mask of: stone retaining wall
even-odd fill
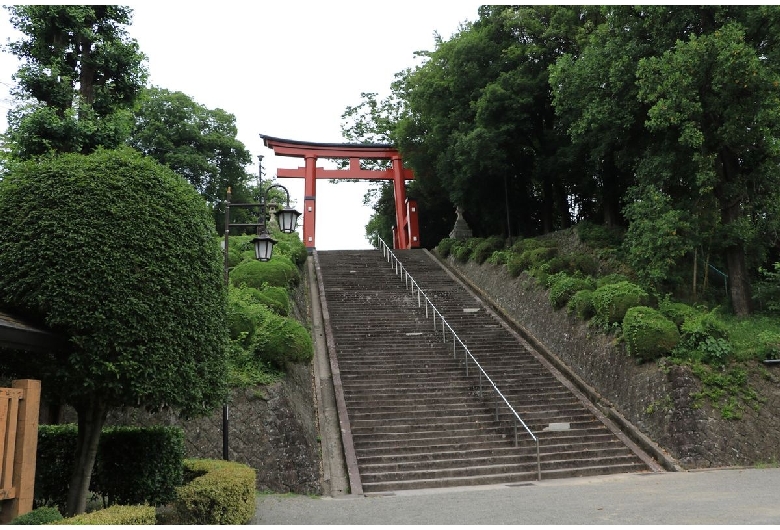
[[[446,264],[485,295],[504,313],[569,367],[573,372],[593,388],[605,405],[611,405],[640,430],[671,454],[684,468],[701,468],[740,465],[776,464],[780,459],[780,367],[764,367],[757,364],[750,369],[750,384],[764,400],[758,411],[746,406],[741,420],[728,420],[706,403],[700,408],[696,408],[691,394],[700,390],[699,381],[687,368],[677,366],[661,369],[657,363],[640,363],[626,355],[622,344],[616,344],[614,338],[592,330],[562,309],[555,311],[548,300],[547,291],[537,286],[534,279],[524,275],[513,279],[503,266],[470,263],[462,264],[449,257]]]

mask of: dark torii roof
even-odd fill
[[[265,146],[274,149],[276,155],[302,157],[311,154],[323,158],[347,158],[354,157],[384,159],[389,159],[400,155],[395,145],[389,144],[330,143],[323,143],[286,139],[260,134]]]

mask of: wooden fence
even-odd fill
[[[13,382],[12,388],[0,388],[0,473],[0,523],[7,523],[16,517],[32,510],[38,433],[38,424],[40,397],[40,380],[18,380]]]

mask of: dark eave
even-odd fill
[[[38,328],[4,311],[0,311],[0,347],[37,352],[50,352],[61,347],[63,343],[62,339],[49,331]]]

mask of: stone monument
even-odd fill
[[[459,205],[456,209],[457,217],[453,228],[449,235],[450,238],[461,240],[464,240],[472,237],[472,230],[471,230],[463,216],[463,210]]]

